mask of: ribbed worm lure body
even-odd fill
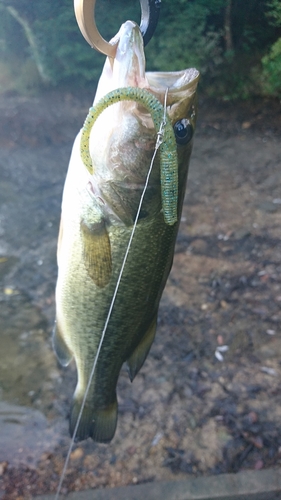
[[[114,90],[109,93],[100,100],[95,106],[91,107],[84,123],[81,139],[81,156],[84,163],[90,174],[94,173],[89,148],[89,144],[90,134],[93,126],[100,114],[108,107],[118,102],[127,100],[135,101],[141,104],[150,112],[156,131],[159,131],[164,115],[164,109],[160,101],[149,92],[144,89],[134,87],[127,87]],[[163,138],[160,147],[160,161],[161,187],[162,205],[165,222],[169,225],[173,225],[177,220],[178,186],[178,167],[176,142],[173,127],[168,116],[166,116],[166,122],[163,131]]]

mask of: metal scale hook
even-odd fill
[[[74,0],[74,9],[78,25],[84,37],[91,47],[104,54],[112,58],[115,58],[116,48],[116,44],[114,45],[106,41],[99,32],[96,25],[94,15],[94,11],[96,0]],[[149,42],[153,35],[156,28],[160,12],[161,0],[140,0],[141,10],[141,20],[140,29],[143,36],[144,44],[145,46]]]

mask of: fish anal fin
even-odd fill
[[[112,265],[110,241],[105,224],[103,221],[96,224],[89,225],[82,221],[80,226],[81,230],[83,246],[83,254],[85,267],[89,275],[97,286],[101,288],[105,287],[108,283],[110,279],[112,271]]]
[[[103,443],[109,443],[113,438],[116,430],[118,413],[117,399],[113,403],[104,408],[96,408],[92,405],[86,402],[82,414],[77,430],[75,441],[79,441],[84,440],[90,437],[96,442]],[[70,434],[73,436],[81,408],[81,403],[80,399],[74,399],[70,419]]]
[[[152,344],[155,337],[157,322],[157,315],[156,315],[150,326],[144,336],[127,361],[127,366],[129,375],[131,383],[135,377],[142,366],[147,356]]]
[[[62,366],[67,366],[70,362],[73,356],[66,344],[63,338],[63,337],[58,321],[56,321],[53,331],[52,342],[55,353],[59,361]]]

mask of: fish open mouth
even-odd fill
[[[162,102],[167,88],[169,89],[167,105],[169,105],[171,101],[175,102],[177,100],[181,98],[183,94],[187,97],[195,92],[200,75],[198,70],[194,68],[189,68],[181,71],[171,72],[146,72],[146,77],[149,84],[149,90]]]
[[[195,68],[191,68],[180,71],[170,72],[145,72],[145,58],[143,40],[141,32],[138,25],[132,21],[126,21],[121,27],[118,33],[111,41],[112,44],[119,40],[115,58],[107,58],[105,64],[103,73],[100,79],[95,98],[95,103],[102,97],[112,90],[123,87],[135,87],[144,88],[152,93],[163,103],[167,87],[169,90],[169,95],[167,104],[174,103],[182,98],[182,92],[186,96],[191,95],[195,92],[199,78],[199,72]]]

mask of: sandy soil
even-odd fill
[[[237,104],[202,101],[181,225],[175,253],[174,265],[161,303],[157,336],[146,363],[132,385],[124,369],[117,388],[120,410],[116,435],[111,445],[97,445],[91,441],[75,444],[62,491],[138,483],[271,467],[281,464],[281,328],[281,231],[281,190],[280,103],[276,101],[259,101]],[[63,370],[58,366],[49,344],[54,314],[54,291],[56,276],[55,254],[62,188],[73,138],[81,125],[91,102],[91,97],[54,93],[34,98],[9,95],[0,97],[0,304],[0,389],[0,496],[1,500],[28,499],[32,496],[55,491],[69,444],[67,418],[75,382],[75,366]]]

